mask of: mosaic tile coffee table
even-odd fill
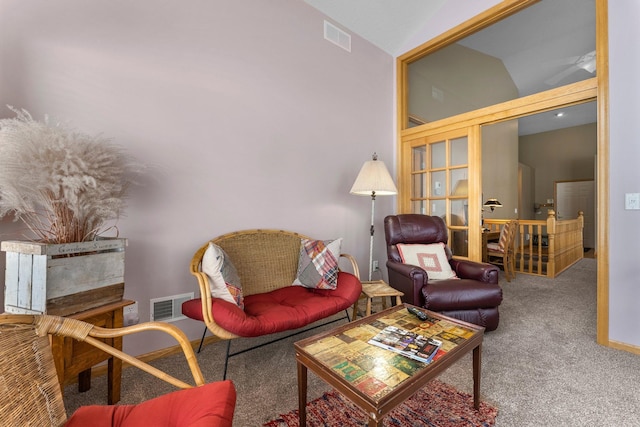
[[[474,408],[478,409],[480,400],[481,352],[484,328],[421,309],[428,317],[423,321],[407,311],[409,305],[405,304],[387,309],[378,313],[311,337],[295,343],[298,379],[299,414],[301,427],[306,425],[307,382],[308,369],[312,371],[363,410],[369,418],[369,427],[381,427],[384,416],[415,393],[466,354],[473,352]],[[427,364],[406,357],[389,350],[369,344],[369,340],[387,326],[394,326],[442,341],[442,346],[431,363]]]

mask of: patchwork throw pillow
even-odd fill
[[[337,289],[338,263],[342,239],[341,239],[323,241],[321,240],[301,239],[301,246],[298,267],[297,276],[293,284],[303,286],[308,288],[325,289]]]
[[[220,247],[211,242],[203,255],[202,264],[202,271],[207,275],[209,284],[213,298],[219,298],[235,304],[244,309],[242,289],[238,273],[225,251]]]
[[[438,280],[457,278],[450,265],[445,250],[445,246],[442,242],[431,244],[398,244],[397,247],[404,264],[418,265],[427,272],[429,279]]]

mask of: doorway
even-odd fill
[[[443,118],[433,118],[413,112],[408,100],[409,82],[409,65],[477,31],[500,23],[502,18],[518,15],[532,5],[538,4],[537,0],[514,0],[502,2],[484,13],[448,31],[398,58],[398,122],[400,127],[399,160],[399,180],[403,179],[409,172],[402,154],[406,142],[419,137],[426,137],[434,133],[463,128],[469,129],[470,147],[480,147],[480,126],[592,101],[599,100],[597,108],[598,121],[597,128],[597,212],[598,218],[597,237],[599,248],[598,265],[597,340],[599,344],[611,346],[609,340],[608,273],[608,213],[606,209],[608,198],[608,85],[607,0],[595,0],[595,12],[591,11],[588,15],[595,25],[595,42],[597,54],[594,59],[598,72],[596,76],[545,91],[519,97],[475,109],[459,109],[456,113],[441,107],[431,110],[445,113]],[[411,197],[412,188],[408,179],[399,188],[399,211],[403,213],[403,208]],[[470,98],[440,96],[439,85],[421,85],[427,89],[425,100],[430,96],[440,102],[447,99],[457,100]],[[480,230],[471,226],[469,235],[470,255],[473,259],[472,246],[480,242]],[[482,197],[482,188],[472,188],[469,195],[470,203]],[[470,173],[469,177],[470,183],[481,181],[480,170],[474,175],[471,170],[474,165],[470,163]],[[414,116],[421,118],[417,123],[425,123],[412,128],[409,119]],[[495,40],[509,42],[513,38],[501,37]],[[527,70],[538,70],[540,62]],[[562,21],[565,27],[574,19]],[[548,6],[557,2],[539,2]],[[578,31],[567,31],[568,34],[577,35]],[[491,88],[496,85],[485,85],[481,88]],[[518,50],[526,55],[528,51]],[[469,90],[465,90],[464,94],[470,94]],[[472,215],[481,213],[474,211]],[[547,84],[546,78],[542,83]]]
[[[595,228],[595,180],[581,180],[579,181],[556,181],[554,193],[555,194],[556,214],[558,220],[569,219],[573,219],[578,212],[583,212],[584,227],[583,232],[583,245],[585,249],[596,249]]]

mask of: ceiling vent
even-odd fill
[[[324,23],[324,38],[334,44],[340,47],[349,52],[351,52],[351,36],[334,25],[329,22],[325,20]]]
[[[151,307],[150,314],[150,321],[158,321],[171,322],[187,318],[182,313],[181,307],[183,302],[187,301],[194,298],[194,292],[176,295],[152,299],[150,301]]]

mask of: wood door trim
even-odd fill
[[[610,162],[609,149],[609,82],[608,9],[608,0],[596,0],[596,48],[597,74],[595,78],[595,85],[587,80],[595,93],[587,95],[572,92],[568,94],[566,100],[575,104],[597,99],[598,116],[597,167],[597,238],[598,245],[597,268],[597,314],[596,341],[602,345],[633,351],[632,346],[611,342],[609,336],[609,218],[607,206],[609,206],[609,166]],[[421,126],[412,130],[405,129],[407,121],[407,68],[409,63],[460,39],[505,17],[515,13],[537,2],[539,0],[504,0],[497,5],[408,52],[398,57],[396,63],[397,89],[397,160],[400,179],[406,168],[402,168],[403,162],[404,139],[417,139],[423,131],[425,135],[468,126],[476,120],[471,116],[461,123],[459,115],[455,120],[444,119],[438,122]],[[527,114],[527,106],[522,105],[522,111],[496,111],[496,120],[507,120],[509,113],[515,116]],[[537,107],[551,109],[562,106],[563,98],[557,98],[555,103],[548,99],[549,105]],[[397,200],[399,210],[401,210],[403,195],[399,193]],[[569,85],[563,88],[573,91],[576,87]],[[572,94],[577,96],[574,101],[569,100]],[[438,127],[437,131],[429,126]],[[470,193],[470,198],[477,196]]]

